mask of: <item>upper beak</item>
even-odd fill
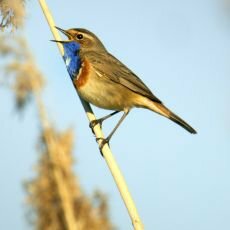
[[[55,28],[64,34],[70,39],[71,38],[71,34],[66,30],[60,28],[56,26],[55,27]]]

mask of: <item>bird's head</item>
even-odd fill
[[[68,40],[66,41],[62,41],[63,45],[64,43],[73,42],[73,43],[76,42],[79,46],[79,47],[82,52],[87,51],[92,51],[101,52],[106,51],[106,50],[102,43],[97,37],[96,35],[95,35],[91,32],[85,29],[79,28],[74,28],[66,30],[56,27],[56,29],[57,29],[68,37]],[[66,46],[68,45],[67,43]]]

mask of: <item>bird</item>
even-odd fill
[[[197,134],[196,130],[165,106],[161,100],[157,98],[138,76],[125,65],[115,57],[109,53],[99,38],[93,33],[86,29],[80,28],[73,28],[65,30],[55,26],[55,28],[64,34],[69,39],[65,40],[51,40],[63,44],[64,53],[63,58],[74,86],[80,97],[89,103],[103,109],[115,111],[108,115],[96,120],[90,121],[90,126],[93,131],[93,127],[98,124],[102,125],[103,121],[122,111],[124,112],[117,124],[111,132],[106,138],[97,138],[101,140],[100,148],[102,149],[105,143],[109,143],[114,133],[129,113],[132,108],[142,108],[150,110],[167,118],[179,125],[192,134]]]

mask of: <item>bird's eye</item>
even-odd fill
[[[83,35],[81,34],[77,34],[76,38],[77,36],[77,40],[78,38],[79,40],[83,39]]]

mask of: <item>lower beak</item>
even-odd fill
[[[50,41],[58,43],[63,43],[61,44],[66,43],[69,41],[64,41],[54,40],[50,40]]]

